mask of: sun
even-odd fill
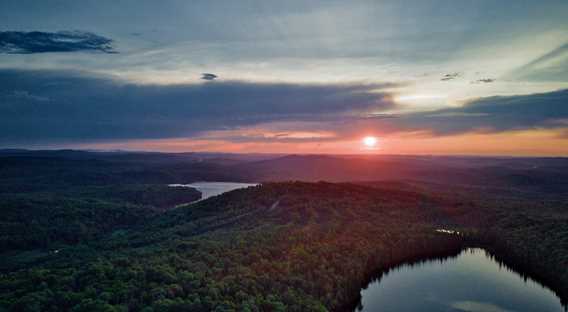
[[[370,149],[376,147],[378,140],[376,137],[372,136],[367,136],[362,139],[362,142],[365,147]]]

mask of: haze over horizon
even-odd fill
[[[0,1],[0,148],[32,148],[113,149],[175,152],[194,151],[243,153],[328,154],[413,154],[543,156],[568,156],[568,2],[564,1],[361,1],[356,3],[339,1],[290,2],[264,1],[224,2],[194,1],[61,1],[53,2],[23,1]]]

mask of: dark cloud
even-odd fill
[[[149,138],[190,137],[203,131],[232,129],[239,127],[274,121],[311,121],[355,114],[366,114],[393,108],[394,104],[386,89],[398,86],[393,84],[320,84],[253,83],[233,81],[221,81],[217,83],[162,85],[145,85],[122,82],[99,76],[87,76],[83,74],[57,71],[0,70],[0,144],[16,143],[21,144],[36,142],[84,142],[96,140]]]
[[[491,83],[495,82],[495,79],[489,78],[483,78],[485,79],[480,79],[470,82],[474,84],[485,83]]]
[[[0,34],[0,53],[17,54],[30,54],[35,53],[58,52],[96,51],[108,53],[115,53],[112,47],[112,40],[99,35],[87,32],[76,31],[48,32],[33,31],[29,32],[17,31],[2,31]]]
[[[363,117],[351,116],[339,116],[324,121],[320,123],[308,124],[304,127],[293,129],[300,131],[333,131],[336,135],[335,139],[342,138],[357,138],[370,129],[379,134],[385,135],[395,133],[422,133],[434,136],[441,136],[471,133],[496,133],[508,131],[542,129],[558,129],[565,136],[568,132],[564,129],[568,129],[568,89],[552,92],[539,94],[480,98],[471,101],[462,107],[441,109],[433,111],[399,114],[369,114]],[[257,141],[262,139],[246,137],[242,140]],[[310,141],[323,141],[326,139],[314,138]]]
[[[395,114],[370,114],[365,117],[346,117],[342,116],[322,123],[309,124],[301,128],[293,128],[298,131],[332,131],[336,134],[336,138],[351,139],[360,137],[362,133],[372,131],[379,135],[387,135],[397,133],[414,133],[427,134],[433,136],[444,136],[471,133],[498,133],[508,131],[542,129],[557,129],[564,135],[568,135],[568,89],[549,93],[526,95],[481,98],[471,101],[463,107],[442,109],[433,111]]]
[[[218,76],[214,74],[210,73],[202,73],[202,75],[201,79],[206,80],[210,80],[208,81],[215,80],[217,77],[218,79]]]
[[[447,81],[455,79],[461,76],[461,74],[456,72],[457,73],[452,73],[446,74],[439,80],[443,81]]]
[[[387,127],[395,131],[425,131],[440,135],[455,134],[475,131],[486,132],[499,132],[515,130],[567,128],[568,112],[568,90],[562,90],[548,93],[526,95],[491,97],[476,99],[461,107],[455,108],[442,109],[435,111],[402,115]]]
[[[100,140],[143,139],[193,137],[205,131],[237,129],[243,127],[276,122],[292,122],[293,128],[273,128],[278,134],[299,131],[336,133],[337,138],[353,137],[373,128],[379,133],[410,132],[426,132],[435,135],[449,135],[473,132],[497,132],[532,129],[568,129],[568,90],[537,94],[480,98],[471,101],[462,107],[440,109],[433,111],[392,115],[382,113],[395,107],[388,90],[398,86],[393,84],[310,84],[258,83],[231,81],[198,84],[150,85],[128,83],[111,79],[105,76],[96,76],[70,72],[51,71],[0,70],[0,145],[68,142],[85,143]],[[316,141],[333,140],[328,137],[298,138],[282,136],[277,140],[299,140]],[[247,137],[239,138],[226,133],[228,140],[259,140],[264,138]]]

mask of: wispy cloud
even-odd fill
[[[456,79],[460,77],[461,75],[461,73],[456,72],[454,73],[445,74],[440,80],[443,81],[448,81]]]
[[[549,61],[565,54],[568,53],[568,43],[566,43],[556,48],[537,58],[525,65],[520,68],[521,71],[528,70],[529,70],[545,63]]]
[[[111,39],[88,32],[74,31],[48,32],[34,31],[27,32],[20,31],[2,31],[0,34],[0,53],[17,54],[24,54],[56,52],[97,51],[107,53],[116,53],[113,49]]]
[[[12,99],[22,99],[28,101],[34,101],[45,102],[50,100],[48,97],[31,94],[27,91],[18,90],[14,90],[12,93],[8,93],[5,98]]]
[[[495,79],[491,78],[482,78],[484,79],[480,79],[472,81],[471,83],[475,84],[484,83],[491,83],[495,82]]]
[[[520,67],[512,71],[508,76],[514,79],[541,81],[568,81],[568,43],[566,43],[556,48],[555,48]]]
[[[210,73],[203,73],[201,79],[210,81],[215,80],[215,79],[219,77],[218,76],[214,74]]]
[[[472,301],[460,301],[456,302],[450,303],[450,307],[459,311],[470,312],[511,312],[511,310],[501,307],[492,303]]]

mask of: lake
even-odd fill
[[[210,197],[219,195],[236,189],[244,188],[259,185],[255,183],[248,183],[226,182],[197,182],[189,184],[170,184],[169,187],[189,187],[194,188],[198,190],[202,193],[202,198],[193,202],[204,200]]]
[[[370,283],[367,288],[361,291],[361,306],[354,311],[371,311],[394,312],[416,311],[427,312],[433,311],[470,312],[530,312],[561,312],[565,311],[561,304],[560,300],[552,291],[529,279],[525,280],[521,275],[498,263],[482,249],[476,248],[464,249],[457,257],[449,258],[445,260],[433,260],[413,265],[402,265],[383,275],[381,279]]]

